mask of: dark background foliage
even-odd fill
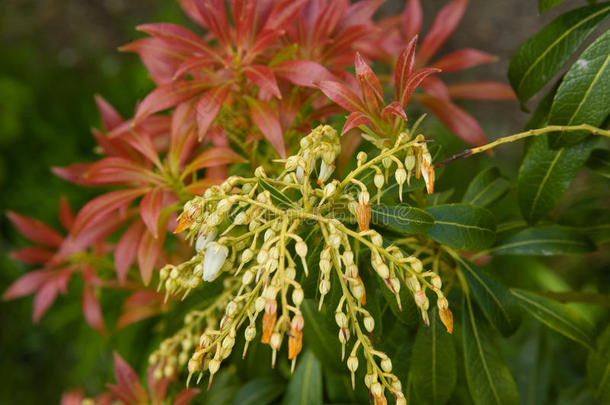
[[[35,217],[58,227],[56,212],[59,195],[66,195],[73,207],[78,207],[93,195],[93,191],[74,186],[52,175],[49,168],[92,159],[95,153],[89,128],[99,123],[93,100],[94,93],[100,93],[126,116],[130,115],[135,104],[152,86],[136,55],[119,54],[116,48],[138,36],[134,29],[137,24],[153,21],[186,22],[176,2],[164,0],[106,0],[102,1],[52,0],[43,2],[32,0],[10,0],[0,2],[0,212],[11,210]],[[0,404],[57,403],[63,389],[82,385],[90,393],[99,392],[105,382],[112,380],[112,347],[116,349],[142,372],[147,351],[158,341],[149,335],[154,322],[130,327],[108,339],[101,337],[82,321],[79,288],[73,284],[67,296],[63,296],[38,325],[31,325],[31,298],[0,303]],[[485,79],[504,80],[509,59],[518,45],[567,7],[561,7],[541,17],[537,16],[534,2],[524,0],[502,1],[472,0],[460,27],[444,49],[466,45],[496,54],[500,59],[497,64],[478,68],[468,73],[472,79],[479,75]],[[481,123],[491,139],[520,129],[528,118],[515,103],[466,104]],[[1,215],[0,220],[0,291],[4,291],[8,285],[27,269],[9,258],[7,253],[25,242]],[[509,167],[516,168],[518,161],[509,159],[521,153],[520,145],[499,150],[498,155]],[[428,22],[446,0],[429,0],[424,3],[424,15]],[[113,297],[107,295],[102,303],[109,311],[106,315],[111,325],[119,310],[112,306]],[[382,13],[397,12],[403,8],[403,1],[390,1],[380,9]],[[588,185],[585,178],[574,189]]]

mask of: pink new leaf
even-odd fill
[[[187,405],[200,391],[197,389],[190,388],[192,389],[186,389],[181,391],[176,397],[172,403],[172,405]]]
[[[158,238],[155,239],[151,233],[147,230],[145,230],[141,238],[138,246],[137,255],[140,272],[143,281],[145,285],[149,284],[152,276],[152,272],[159,256],[161,253],[166,234],[165,232],[161,233]]]
[[[41,285],[41,287],[36,294],[34,298],[33,313],[33,320],[35,323],[39,321],[52,304],[56,298],[59,292],[59,288],[57,284],[54,279],[55,275],[53,275]]]
[[[114,354],[114,371],[118,386],[114,386],[120,391],[122,397],[127,399],[129,404],[137,404],[146,403],[148,399],[147,393],[140,383],[137,375],[133,369],[129,365],[116,351]]]
[[[401,105],[397,102],[395,101],[385,107],[382,111],[381,114],[384,118],[390,115],[393,115],[404,120],[408,120],[405,112]]]
[[[418,38],[416,34],[409,42],[403,51],[399,54],[394,73],[394,78],[396,90],[396,96],[399,101],[413,72],[415,64],[415,51]]]
[[[480,82],[471,82],[455,84],[448,87],[448,91],[451,97],[458,99],[493,100],[516,100],[516,95],[510,86],[503,83],[492,81],[482,81]]]
[[[126,279],[128,271],[136,256],[138,244],[145,229],[144,222],[137,220],[130,226],[122,236],[117,244],[114,254],[114,261],[118,279],[120,283],[124,283]]]
[[[491,54],[474,49],[466,48],[450,53],[437,61],[431,66],[442,70],[444,73],[461,70],[477,66],[481,64],[490,63],[497,61],[497,57]]]
[[[33,218],[26,217],[11,211],[7,212],[7,216],[16,228],[27,238],[34,242],[49,246],[58,247],[62,244],[63,238],[59,233],[42,222]]]
[[[220,85],[222,86],[215,87],[203,94],[198,103],[196,109],[196,116],[198,128],[198,138],[200,142],[202,140],[219,111],[229,92],[229,88],[225,85]]]
[[[293,21],[301,9],[307,2],[309,0],[279,0],[276,1],[264,26],[264,29],[278,30],[283,29]]]
[[[245,68],[244,71],[247,78],[262,89],[280,99],[281,99],[281,95],[275,76],[273,72],[269,67],[262,65],[253,65]]]
[[[330,71],[316,62],[303,60],[289,60],[272,66],[273,71],[280,77],[297,86],[316,87],[315,83],[318,82],[328,80],[335,80],[335,78]]]
[[[431,27],[423,41],[418,56],[418,62],[423,65],[427,63],[430,59],[447,40],[455,30],[463,15],[468,2],[468,0],[454,0],[440,10]]]
[[[89,325],[102,334],[106,336],[107,331],[103,317],[101,307],[97,297],[95,294],[93,286],[89,284],[84,285],[82,299],[82,308],[85,319]]]
[[[154,188],[141,199],[140,206],[140,215],[145,225],[152,234],[154,238],[157,238],[159,229],[158,225],[160,213],[163,206],[163,190],[160,188]]]
[[[64,196],[60,196],[60,203],[58,213],[59,219],[63,227],[68,231],[71,229],[74,222],[74,214],[70,207],[67,198]]]
[[[403,33],[405,38],[411,38],[420,33],[422,23],[423,15],[421,5],[419,0],[408,0],[402,15],[402,25]]]
[[[350,130],[361,125],[369,124],[371,122],[369,118],[365,115],[358,111],[356,111],[349,114],[344,125],[342,130],[341,135],[343,135]]]
[[[359,111],[365,113],[366,109],[360,98],[344,85],[335,81],[322,81],[317,84],[320,89],[326,96],[349,112]]]
[[[432,74],[439,72],[439,70],[434,68],[424,68],[419,70],[412,74],[407,83],[400,97],[400,103],[403,108],[406,106],[410,97],[413,92],[422,81],[427,77]]]
[[[41,247],[35,246],[27,247],[10,253],[10,257],[27,263],[34,264],[42,264],[46,263],[54,256],[54,252],[50,250]]]
[[[149,116],[155,113],[172,107],[202,92],[210,84],[206,83],[182,80],[178,80],[158,87],[146,96],[142,102],[138,106],[134,120],[136,122],[140,121]]]
[[[203,152],[189,163],[184,170],[183,174],[184,176],[189,174],[196,170],[203,168],[224,165],[239,162],[243,162],[246,160],[228,147],[213,147]]]
[[[40,286],[52,275],[52,271],[47,269],[36,270],[31,271],[22,276],[12,283],[8,289],[4,292],[3,297],[4,300],[12,300],[30,294],[39,289]]]
[[[97,107],[99,113],[102,121],[103,126],[106,131],[110,131],[111,130],[123,122],[123,119],[117,111],[100,95],[95,95],[95,100]]]
[[[251,98],[247,98],[250,109],[251,116],[254,123],[259,129],[263,135],[272,145],[280,157],[285,158],[286,156],[286,148],[283,137],[283,133],[280,125],[279,118],[276,111],[267,104]]]

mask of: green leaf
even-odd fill
[[[563,66],[591,33],[610,13],[610,3],[606,2],[598,4],[582,7],[559,16],[527,41],[519,48],[511,60],[508,72],[510,83],[523,104],[541,89]]]
[[[537,255],[541,256],[567,254],[587,253],[595,250],[595,245],[585,236],[576,230],[567,227],[553,226],[534,227],[522,230],[502,241],[492,248],[489,252],[495,255],[503,255],[507,254],[518,255]]]
[[[444,327],[439,320],[436,311],[432,311],[429,328],[421,324],[416,337],[411,358],[411,373],[414,392],[418,403],[424,404],[443,405],[448,401],[456,385],[457,373],[456,352],[451,335],[447,333]]]
[[[511,289],[512,294],[517,298],[521,306],[531,314],[535,318],[550,328],[564,335],[569,338],[582,344],[589,348],[593,348],[592,327],[588,321],[577,312],[566,306],[548,298],[519,289]]]
[[[574,125],[586,123],[595,126],[601,125],[610,113],[610,29],[596,39],[581,55],[566,74],[557,92],[550,111],[549,124],[556,125]],[[589,133],[574,133],[560,132],[550,135],[551,147],[558,147],[577,143],[586,137]]]
[[[519,206],[524,217],[532,225],[554,208],[580,169],[588,158],[595,144],[596,140],[593,136],[576,145],[564,147],[559,149],[550,149],[547,143],[547,137],[543,136],[534,140],[528,151],[520,168],[517,182]]]
[[[586,163],[587,168],[604,177],[610,178],[610,150],[606,149],[594,149]]]
[[[515,300],[508,289],[501,283],[473,264],[461,258],[457,258],[458,264],[473,296],[485,316],[493,326],[505,336],[511,335],[517,328],[520,322],[520,314],[518,306]]]
[[[322,380],[322,370],[320,362],[310,350],[306,350],[299,358],[295,372],[291,378],[282,403],[284,405],[320,405],[323,403]]]
[[[273,403],[284,391],[285,384],[279,380],[271,378],[258,378],[249,382],[240,389],[232,403],[234,405],[265,405]]]
[[[373,204],[371,207],[371,220],[373,224],[380,223],[395,231],[402,233],[424,233],[428,231],[434,223],[434,219],[431,214],[421,209],[413,207],[408,204],[402,204],[394,206],[386,206]]]
[[[546,330],[542,330],[543,327],[537,323],[532,323],[528,329],[526,340],[519,344],[520,348],[518,369],[523,371],[515,376],[519,391],[522,405],[532,405],[547,404],[550,391],[550,385],[553,366],[553,354],[546,335]]]
[[[543,13],[565,1],[566,0],[538,0],[538,7],[539,13]]]
[[[490,167],[478,173],[469,185],[462,200],[462,202],[484,207],[489,205],[503,196],[508,189],[510,184],[506,179],[502,177],[498,168],[496,167]]]
[[[587,364],[588,379],[593,389],[595,397],[604,403],[610,403],[610,327],[607,327],[603,333],[598,337],[596,350],[589,353]]]
[[[497,351],[485,337],[482,330],[478,327],[476,318],[470,300],[466,298],[463,310],[463,336],[462,341],[467,384],[475,405],[519,405],[519,396],[515,382],[509,370],[500,357]]]
[[[426,210],[434,217],[435,223],[427,234],[436,241],[458,249],[467,250],[479,250],[493,245],[495,238],[495,220],[491,212],[484,208],[466,204],[446,204],[427,208]]]
[[[303,330],[305,343],[316,355],[324,364],[324,366],[332,368],[338,372],[345,372],[345,367],[341,362],[341,345],[337,338],[339,330],[334,322],[334,313],[331,317],[324,312],[318,312],[317,305],[313,299],[306,299],[301,306],[301,310],[305,321],[305,326]]]
[[[269,191],[273,204],[280,208],[286,209],[290,208],[294,208],[293,202],[284,194],[264,179],[260,178],[259,177],[258,182],[259,186],[264,190]]]
[[[549,90],[539,102],[536,108],[528,121],[525,126],[525,130],[540,128],[547,125],[551,107],[557,90],[561,82],[561,77]],[[534,139],[528,137],[525,141],[525,145],[529,145]]]

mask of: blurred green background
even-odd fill
[[[136,55],[118,53],[117,47],[137,37],[134,26],[149,21],[187,22],[176,2],[168,0],[105,0],[96,2],[77,0],[5,0],[0,3],[0,212],[11,210],[38,218],[59,229],[56,213],[59,196],[66,195],[75,210],[96,192],[74,186],[52,175],[49,168],[95,159],[94,141],[88,129],[100,125],[92,95],[98,93],[105,97],[125,116],[131,116],[134,106],[153,86]],[[106,382],[112,381],[112,351],[115,347],[127,360],[144,368],[144,355],[158,342],[146,334],[154,324],[149,322],[128,328],[109,339],[103,338],[84,323],[80,307],[80,286],[76,276],[66,296],[61,296],[38,325],[31,322],[32,298],[0,303],[0,404],[25,404],[58,403],[62,390],[80,385],[90,393],[100,392]],[[480,75],[485,79],[504,80],[509,57],[519,44],[560,11],[539,18],[531,1],[494,2],[493,8],[486,0],[473,0],[459,29],[445,49],[469,45],[500,55],[500,62],[493,66],[474,69],[468,78],[473,79]],[[492,138],[520,129],[527,118],[515,103],[481,104],[468,105]],[[27,243],[1,215],[0,220],[0,291],[25,272],[26,267],[6,256],[8,252]],[[425,1],[425,15],[428,22],[445,0]],[[382,13],[402,10],[403,0],[386,3]],[[516,156],[521,147],[512,147],[499,152],[500,157]],[[116,311],[104,314],[111,326],[117,315]],[[114,298],[110,293],[103,298],[109,303]],[[513,161],[507,165],[514,168],[518,162]]]

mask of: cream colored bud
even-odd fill
[[[232,204],[231,203],[228,199],[224,199],[219,201],[216,208],[218,213],[222,215],[226,214],[231,208]]]
[[[266,300],[264,297],[260,296],[256,299],[255,304],[255,308],[256,312],[260,312],[264,309],[266,304]]]
[[[269,344],[273,350],[279,350],[279,349],[281,345],[281,337],[280,333],[276,332],[274,332],[271,336]]]
[[[420,273],[423,271],[423,266],[421,261],[417,258],[413,256],[410,256],[408,259],[408,263],[410,264],[412,268],[415,272]]]
[[[351,263],[353,264],[347,265],[346,270],[346,276],[349,277],[354,278],[358,276],[358,268],[355,264]]]
[[[364,294],[364,290],[363,286],[359,283],[354,283],[350,284],[350,289],[352,293],[352,294],[357,300],[361,300],[363,298]]]
[[[331,197],[335,192],[336,190],[336,185],[334,182],[330,182],[332,183],[327,184],[324,189],[324,197],[327,198]]]
[[[287,267],[285,270],[285,276],[289,279],[294,280],[296,276],[296,269],[293,267]]]
[[[368,332],[372,332],[374,328],[375,324],[374,318],[369,315],[367,315],[364,319],[364,324],[365,328]]]
[[[348,321],[346,316],[345,313],[341,312],[336,312],[335,317],[336,322],[339,327],[343,328],[347,328]]]
[[[178,278],[180,274],[177,268],[174,267],[171,271],[169,277],[174,280]]]
[[[252,249],[248,248],[242,252],[241,259],[242,263],[248,263],[254,257],[254,253]]]
[[[407,400],[403,397],[405,396],[400,396],[396,398],[396,405],[407,405]]]
[[[375,186],[379,189],[382,188],[385,182],[384,174],[378,173],[374,176],[374,182]]]
[[[232,316],[237,310],[237,305],[234,301],[230,301],[227,305],[225,310],[227,315],[230,316]]]
[[[333,234],[331,234],[329,238],[329,244],[334,248],[339,248],[339,247],[341,244],[341,237],[339,234],[335,233]]]
[[[383,388],[381,384],[377,381],[376,381],[372,383],[370,388],[371,390],[372,395],[375,397],[379,397],[383,395]]]
[[[355,356],[350,356],[347,361],[347,365],[348,369],[352,372],[355,372],[358,368],[358,358]]]
[[[193,267],[193,275],[197,277],[202,277],[203,273],[203,265],[204,264],[200,263]]]
[[[221,223],[222,219],[216,212],[212,212],[207,218],[206,220],[206,224],[211,227],[214,227]]]
[[[375,233],[371,235],[371,242],[377,247],[382,247],[383,245],[383,240],[380,234],[376,232]]]
[[[414,155],[412,154],[410,154],[406,156],[404,163],[405,167],[407,171],[412,171],[415,167],[416,163],[416,159]]]
[[[304,293],[302,289],[300,288],[296,288],[298,289],[294,289],[292,295],[292,300],[295,305],[295,306],[299,307],[302,303],[304,298]]]
[[[350,250],[346,251],[345,251],[342,256],[345,264],[347,266],[352,265],[354,262],[354,255],[352,251]]]
[[[414,298],[416,305],[425,311],[428,310],[429,306],[429,301],[424,291],[419,291],[414,294]]]
[[[264,177],[266,177],[266,174],[264,169],[262,166],[258,166],[255,170],[254,175],[255,173],[255,177],[259,178]]]
[[[213,375],[219,370],[220,366],[220,361],[214,358],[209,361],[208,366],[210,374]]]
[[[235,343],[235,339],[234,338],[230,336],[226,336],[223,340],[222,344],[222,348],[225,349],[232,349]]]
[[[331,252],[329,247],[323,249],[320,255],[320,259],[329,261],[331,258]]]
[[[327,280],[321,280],[319,286],[319,290],[322,295],[327,295],[330,290],[330,282]]]
[[[266,263],[269,257],[269,251],[265,249],[262,249],[258,252],[257,257],[257,263],[262,265]]]
[[[319,263],[319,265],[320,269],[323,274],[327,274],[330,272],[331,268],[331,264],[329,260],[325,259],[321,259]]]
[[[203,269],[203,281],[213,281],[218,275],[220,270],[224,264],[226,259],[228,255],[228,248],[215,242],[210,242],[207,246],[204,258]]]
[[[442,287],[442,283],[441,278],[437,275],[436,275],[431,278],[431,283],[435,288],[440,290]]]
[[[277,246],[273,246],[269,251],[269,256],[274,260],[280,259],[279,258],[279,250]]]
[[[393,387],[396,392],[401,392],[402,390],[402,385],[400,381],[396,377],[391,383],[392,389]]]
[[[295,250],[298,255],[302,258],[306,258],[305,257],[307,254],[308,249],[306,244],[303,240],[299,241],[295,244]]]
[[[385,279],[389,278],[389,270],[388,266],[384,263],[382,263],[378,265],[376,269],[377,274],[383,279],[385,280]]]
[[[188,362],[188,370],[189,374],[193,374],[198,371],[199,371],[200,367],[200,362],[195,360],[191,358]]]
[[[349,329],[345,328],[341,328],[338,333],[338,338],[341,344],[346,344],[350,337],[350,333]]]
[[[196,288],[200,283],[200,277],[194,276],[190,278],[188,282],[188,287],[192,289]]]
[[[311,145],[309,137],[303,137],[305,138],[301,138],[300,142],[300,146],[302,149],[306,149],[307,148]]]
[[[390,167],[392,163],[392,159],[390,157],[386,157],[382,159],[382,163],[383,167],[387,169],[388,168]],[[381,151],[382,154],[388,151],[385,149]]]
[[[244,213],[243,211],[242,211],[235,216],[233,223],[236,225],[245,225],[247,222],[248,224],[249,218],[245,211]]]
[[[350,201],[347,206],[349,211],[352,215],[356,215],[358,207],[358,203],[355,201]]]
[[[291,156],[287,158],[285,162],[285,169],[289,171],[293,171],[297,166],[297,160],[298,160],[297,156]]]
[[[401,167],[400,167],[396,170],[395,174],[395,178],[397,183],[400,185],[404,184],[405,180],[406,182],[407,175],[405,170]]]
[[[161,281],[165,281],[169,276],[170,269],[167,267],[163,267],[160,271],[160,272],[159,276]]]
[[[394,277],[393,277],[389,279],[390,284],[392,287],[393,292],[397,294],[400,290],[400,282],[398,278]]]
[[[266,242],[271,239],[275,237],[276,235],[275,231],[272,229],[267,229],[264,234],[264,238],[263,238],[265,242]]]
[[[389,373],[392,371],[392,364],[391,359],[386,357],[381,362],[381,368],[382,368],[384,372]]]
[[[414,292],[420,291],[421,289],[421,285],[419,281],[416,276],[410,276],[406,278],[406,284],[409,289],[410,290]]]
[[[244,335],[247,342],[251,341],[255,338],[256,334],[256,328],[255,326],[251,324],[245,330]]]
[[[172,377],[175,372],[175,368],[173,365],[169,364],[167,364],[163,369],[163,373],[166,378],[168,378]]]
[[[364,379],[365,385],[369,388],[377,379],[377,375],[373,373],[370,373],[366,374]]]
[[[361,191],[358,195],[358,202],[362,204],[368,204],[370,200],[370,196],[368,192],[366,191]]]
[[[444,297],[439,297],[437,300],[437,306],[439,309],[440,310],[444,310],[448,308],[448,300],[443,296]]]

